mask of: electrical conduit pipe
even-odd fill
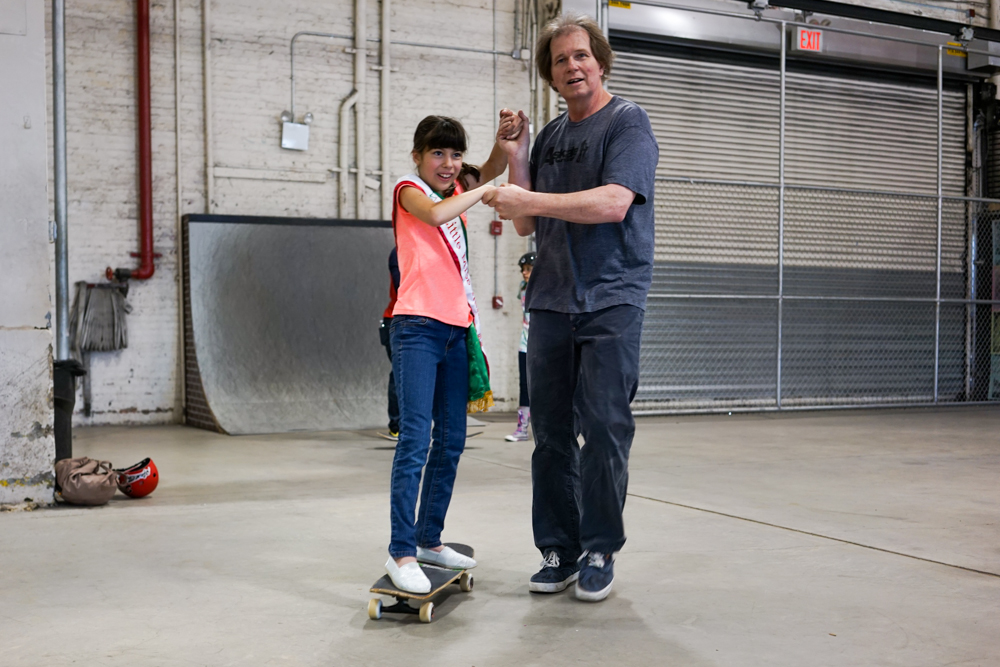
[[[149,0],[136,0],[136,15],[137,35],[136,40],[138,132],[139,160],[138,168],[139,184],[139,220],[140,226],[139,253],[132,253],[140,259],[140,266],[133,270],[122,268],[113,270],[108,266],[106,273],[109,280],[115,279],[122,280],[132,279],[145,280],[151,278],[155,272],[152,233],[153,214],[152,195],[152,160],[151,137]]]
[[[366,67],[366,34],[367,30],[366,15],[366,0],[356,0],[355,7],[355,53],[354,82],[355,90],[358,96],[354,107],[355,115],[356,162],[357,171],[355,197],[355,219],[364,219],[364,205],[366,184],[365,161],[365,120],[364,116]]]
[[[1000,29],[1000,0],[989,0],[989,28],[994,29]],[[1000,75],[995,74],[988,79],[992,83],[1000,90]],[[998,98],[1000,98],[1000,93],[998,93]]]
[[[348,165],[349,155],[349,147],[348,143],[349,135],[349,113],[358,100],[359,94],[356,90],[342,102],[340,110],[339,165],[339,187],[340,191],[338,216],[344,219],[348,196],[348,185],[349,169]]]
[[[381,213],[383,221],[391,219],[392,203],[392,185],[390,181],[389,160],[389,110],[390,44],[390,0],[382,0],[381,33],[381,45],[380,111],[381,189]]]
[[[355,111],[356,155],[357,174],[355,198],[355,218],[361,219],[363,208],[364,168],[364,142],[362,106],[364,99],[365,60],[365,36],[366,28],[364,0],[356,0],[355,5],[354,38],[354,90],[342,103],[340,109],[339,164],[339,201],[338,214],[340,218],[345,218],[348,200],[349,163],[349,112],[353,107]]]

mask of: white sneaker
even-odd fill
[[[459,553],[451,548],[446,546],[439,552],[417,546],[417,559],[422,562],[450,569],[470,569],[476,567],[477,564],[475,560]]]
[[[394,559],[391,556],[386,563],[385,568],[394,586],[402,590],[413,593],[428,593],[431,588],[431,584],[429,580],[423,572],[418,563],[414,562],[408,563],[402,566],[397,566]]]
[[[518,408],[518,421],[515,431],[511,434],[505,437],[505,440],[510,442],[527,441],[529,436],[528,432],[530,420],[530,408],[522,406]]]

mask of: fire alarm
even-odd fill
[[[503,303],[503,297],[499,295],[495,295],[492,300],[492,305],[494,309],[502,309],[504,304]]]
[[[493,220],[490,224],[490,234],[494,236],[500,236],[502,233],[502,220]]]

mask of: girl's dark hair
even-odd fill
[[[451,148],[464,153],[468,151],[468,139],[465,129],[458,120],[448,117],[432,115],[424,118],[417,126],[414,136],[413,152],[421,154],[428,150],[444,148]],[[470,174],[477,182],[481,176],[477,167],[464,162],[459,177],[465,184],[465,177]],[[445,196],[450,196],[455,188],[451,187]]]
[[[424,118],[417,126],[414,136],[413,151],[421,154],[429,149],[452,148],[465,153],[468,145],[467,135],[461,123],[457,119],[441,116],[432,115]]]

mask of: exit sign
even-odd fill
[[[799,51],[816,52],[822,52],[823,35],[821,30],[817,30],[801,27],[797,27],[793,36],[793,50]]]

